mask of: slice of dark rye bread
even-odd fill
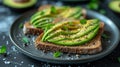
[[[77,46],[64,46],[56,45],[51,43],[43,42],[41,40],[43,33],[38,36],[35,41],[35,47],[38,49],[48,51],[54,51],[52,52],[57,51],[58,51],[70,53],[86,54],[94,54],[102,51],[101,36],[104,30],[104,23],[102,22],[101,21],[99,31],[98,32],[96,36],[97,37],[95,37],[89,42],[83,45]]]

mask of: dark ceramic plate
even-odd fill
[[[107,55],[114,50],[117,45],[119,41],[119,31],[117,27],[116,26],[113,21],[106,17],[100,14],[93,11],[87,10],[87,16],[90,18],[97,18],[104,22],[105,24],[105,32],[103,32],[109,36],[110,37],[106,39],[102,39],[102,44],[103,48],[102,52],[96,54],[90,55],[83,55],[69,54],[69,55],[65,53],[60,57],[58,58],[54,58],[53,56],[53,52],[44,52],[40,50],[37,50],[34,46],[34,41],[35,37],[33,36],[29,38],[30,42],[30,44],[28,46],[24,47],[23,44],[24,44],[21,39],[22,39],[23,36],[25,36],[23,33],[22,29],[19,28],[19,25],[22,23],[26,23],[24,22],[29,20],[31,15],[35,12],[37,11],[35,10],[31,10],[33,11],[30,11],[26,13],[25,13],[16,20],[12,25],[10,31],[10,38],[14,44],[16,46],[25,54],[33,58],[38,60],[52,63],[56,63],[67,64],[72,63],[70,64],[75,63],[81,63],[88,62],[99,59]]]

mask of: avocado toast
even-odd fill
[[[25,23],[24,26],[23,30],[25,34],[36,34],[40,35],[36,38],[35,43],[36,48],[42,50],[49,51],[53,51],[53,52],[57,51],[71,53],[88,54],[94,54],[100,52],[102,50],[101,37],[102,33],[104,29],[104,23],[96,19],[91,19],[87,20],[84,18],[86,17],[81,14],[82,12],[80,7],[72,7],[64,6],[60,7],[48,6],[43,6],[39,8],[38,12],[33,15],[32,16],[30,20],[30,21]],[[46,8],[43,8],[44,7]],[[84,12],[83,13],[84,15]]]
[[[93,38],[92,39],[85,42],[82,42],[82,40],[80,41],[76,41],[79,43],[75,44],[75,43],[77,43],[72,41],[77,39],[78,38],[72,39],[74,40],[68,39],[69,40],[68,43],[70,44],[67,44],[67,41],[62,43],[62,41],[67,40],[62,38],[60,38],[64,40],[59,40],[59,36],[56,40],[56,42],[53,37],[53,41],[54,40],[53,42],[51,37],[50,41],[48,38],[48,41],[42,41],[42,39],[45,34],[43,33],[39,35],[36,39],[35,44],[36,48],[41,49],[39,50],[54,51],[58,51],[70,53],[74,53],[85,54],[94,54],[100,52],[102,50],[101,37],[103,31],[104,25],[105,24],[101,22],[98,30],[96,34],[92,37],[89,38]],[[86,34],[91,36],[93,35],[90,34]],[[58,42],[57,40],[58,38]]]
[[[72,7],[72,8],[68,6],[57,7],[50,5],[44,5],[40,7],[39,7],[37,12],[35,14],[34,13],[30,19],[30,21],[27,21],[24,25],[24,26],[23,30],[24,34],[40,34],[42,30],[40,26],[39,28],[40,24],[42,25],[49,24],[53,23],[53,24],[58,22],[61,21],[66,18],[67,20],[67,18],[78,19],[82,19],[86,17],[86,10],[80,7]],[[32,30],[36,31],[32,33],[33,32],[29,32],[32,31]],[[44,22],[42,23],[38,24],[40,23],[38,22]]]

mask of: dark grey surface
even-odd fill
[[[72,65],[68,64],[64,65],[56,64],[52,64],[44,62],[38,61],[28,57],[20,52],[13,44],[13,42],[12,44],[8,35],[10,26],[16,18],[20,15],[22,14],[16,14],[15,12],[11,12],[8,8],[1,6],[1,2],[0,4],[0,46],[2,45],[6,45],[8,50],[7,51],[8,55],[9,56],[5,57],[2,55],[0,55],[0,67],[120,67],[120,64],[118,60],[118,57],[120,57],[120,43],[114,51],[113,49],[113,52],[105,57],[96,61],[91,62],[82,64],[70,64]],[[105,9],[107,12],[106,16],[107,16],[112,20],[113,20],[116,25],[117,23],[117,25],[120,29],[119,17],[116,17],[107,7],[107,5],[102,2],[102,3],[105,8]],[[40,3],[37,4],[37,6],[44,4],[47,4],[48,2],[44,0],[45,1],[42,1],[40,0]],[[72,3],[73,6],[74,5],[79,5],[79,3],[75,4],[77,3]],[[57,3],[54,4],[57,4],[61,5],[61,2],[57,2]],[[72,4],[67,3],[65,4],[70,5]],[[55,2],[51,2],[53,5],[54,3]]]

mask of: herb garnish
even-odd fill
[[[19,28],[23,28],[23,24],[22,22],[19,26]]]
[[[57,13],[57,11],[55,7],[53,6],[51,6],[51,13]]]
[[[61,56],[63,54],[59,51],[57,51],[52,55],[56,58],[57,58]]]
[[[27,37],[23,37],[22,40],[24,43],[29,43],[29,41]]]
[[[102,9],[99,11],[101,14],[106,14],[106,11]]]
[[[89,9],[98,10],[99,6],[99,0],[90,0],[90,2],[87,6]]]
[[[5,54],[7,50],[7,48],[4,44],[3,46],[1,46],[0,50],[0,54]]]
[[[41,10],[40,15],[44,15],[44,13],[46,12],[42,11]]]
[[[46,24],[48,25],[42,27],[43,30],[44,28],[44,32],[46,32],[53,26],[55,25],[51,23]]]
[[[81,19],[80,22],[82,24],[84,24],[88,21],[85,19]]]
[[[91,9],[97,10],[99,8],[98,3],[94,2],[92,2],[88,4],[88,8]]]
[[[69,25],[72,26],[73,24],[73,22],[69,22]]]
[[[109,38],[107,34],[106,36],[105,32],[103,35],[102,33],[102,37],[106,39]]]
[[[116,58],[118,59],[118,62],[120,62],[120,57]]]
[[[62,29],[66,31],[70,31],[69,30],[66,26],[63,26]]]

